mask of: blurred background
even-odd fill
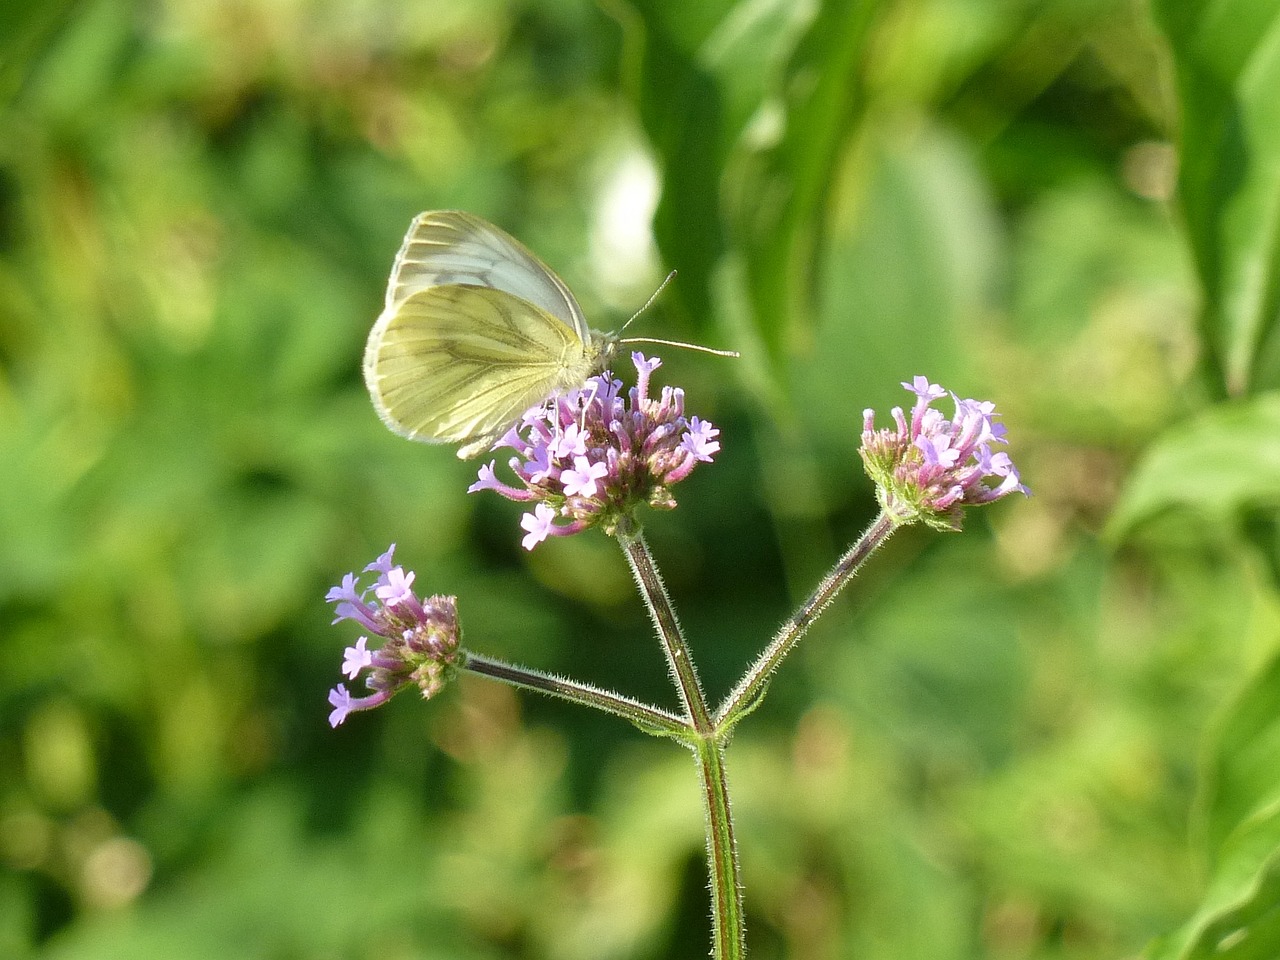
[[[1275,325],[1280,294],[1280,16],[1271,0],[713,0],[684,4],[647,0],[8,0],[0,6],[0,957],[99,958],[672,958],[707,956],[708,908],[696,771],[684,752],[612,720],[466,676],[428,705],[408,695],[330,731],[325,700],[354,631],[331,625],[325,590],[395,543],[424,590],[457,594],[469,648],[674,705],[663,662],[615,544],[597,531],[521,551],[518,504],[465,493],[476,465],[388,433],[369,406],[358,365],[402,233],[419,210],[463,207],[512,231],[565,278],[598,328],[616,329],[674,267],[681,272],[636,331],[742,350],[741,362],[669,352],[659,378],[687,389],[689,410],[721,426],[723,452],[679,489],[680,509],[646,521],[711,698],[722,697],[781,620],[877,511],[856,456],[862,409],[905,403],[899,382],[918,374],[999,406],[1031,497],[971,513],[963,535],[907,530],[893,539],[788,662],[728,753],[753,958],[1138,958],[1215,956],[1280,957],[1280,729],[1276,728],[1280,459]]]

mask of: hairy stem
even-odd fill
[[[739,865],[734,838],[724,758],[724,737],[713,726],[704,694],[670,600],[646,541],[637,525],[630,521],[620,525],[617,536],[648,608],[666,656],[671,676],[680,694],[686,713],[686,718],[696,735],[687,741],[693,748],[697,759],[706,815],[707,852],[713,911],[713,957],[717,960],[740,960],[744,956],[745,932]]]
[[[688,718],[694,729],[704,735],[711,733],[713,727],[705,697],[669,597],[639,526],[632,521],[618,530],[617,538],[626,556],[641,594],[644,598],[665,653],[672,678],[678,690]]]
[[[882,513],[840,559],[835,566],[789,619],[784,623],[768,646],[717,710],[715,716],[716,730],[726,733],[742,718],[758,706],[774,671],[801,639],[810,626],[850,580],[875,549],[881,545],[895,529],[895,522],[886,514]]]
[[[628,720],[648,733],[689,741],[692,734],[688,722],[672,713],[613,692],[565,678],[546,674],[467,651],[462,669],[522,688],[532,690],[582,705],[598,709]]]
[[[724,758],[724,749],[720,737],[714,737],[696,741],[695,749],[703,792],[706,821],[707,850],[713,911],[713,957],[717,960],[741,960],[745,954],[745,925],[739,864],[733,828]]]

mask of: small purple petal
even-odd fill
[[[647,397],[648,387],[652,372],[656,370],[661,364],[661,360],[656,357],[648,361],[641,352],[635,352],[630,355],[637,372],[636,396],[641,399]]]
[[[720,443],[712,438],[719,435],[720,431],[709,422],[695,416],[689,419],[688,430],[682,439],[680,447],[690,453],[699,462],[711,462],[714,454],[720,450]]]
[[[373,661],[373,656],[366,648],[368,638],[362,635],[355,645],[345,648],[342,672],[350,679],[354,680],[362,670],[371,665]]]
[[[392,559],[396,544],[392,543],[386,552],[364,568],[366,572],[377,572],[382,575],[386,575],[394,564]]]
[[[901,386],[917,395],[920,404],[925,405],[946,395],[947,391],[939,385],[931,384],[927,377],[916,375],[911,383],[901,382]]]
[[[481,466],[478,472],[478,480],[467,488],[468,493],[478,492],[486,489],[499,491],[503,485],[497,480],[495,472],[495,461],[490,461],[489,463]]]
[[[390,608],[404,603],[412,598],[412,585],[416,576],[414,572],[405,573],[402,567],[394,567],[384,575],[385,582],[375,588],[375,593],[384,604]]]
[[[328,692],[328,701],[334,709],[330,712],[328,720],[331,727],[335,728],[343,722],[348,714],[352,709],[352,698],[344,685],[340,684]]]
[[[349,573],[344,576],[341,584],[330,589],[327,593],[325,598],[327,602],[363,603],[363,594],[356,590],[357,583],[354,573]]]
[[[586,456],[577,456],[574,462],[574,469],[562,471],[560,479],[566,496],[575,496],[592,497],[597,493],[597,480],[602,479],[608,472],[608,467],[603,463],[591,463]]]
[[[377,633],[380,629],[374,617],[374,610],[363,603],[359,604],[344,602],[338,604],[335,610],[335,618],[331,623],[335,624],[345,620],[351,620],[371,631]]]
[[[509,447],[522,452],[528,447],[519,430],[528,425],[522,421],[512,426],[504,435],[494,442],[490,450],[496,450]]]
[[[541,483],[551,477],[556,469],[552,462],[553,456],[551,448],[548,444],[540,442],[529,450],[527,454],[527,463],[517,469],[517,473],[534,483]]]
[[[984,444],[977,450],[977,464],[983,475],[1005,476],[1014,468],[1011,459],[1006,452],[993,453],[988,445]]]
[[[1027,496],[1031,496],[1031,490],[1020,482],[1020,476],[1017,470],[1011,467],[1009,471],[994,492],[994,498],[1002,497],[1013,492],[1019,492]]]
[[[928,465],[946,468],[954,466],[959,458],[959,450],[950,449],[950,437],[945,435],[926,436],[922,435],[916,439],[915,446],[922,452],[925,461]]]
[[[587,435],[577,423],[572,423],[562,431],[554,446],[554,457],[565,459],[585,455],[587,451]]]
[[[349,713],[357,711],[372,709],[388,701],[394,693],[394,689],[378,690],[366,697],[358,698],[352,697],[345,687],[340,684],[329,692],[328,701],[334,707],[329,716],[329,724],[335,728],[344,721]]]
[[[638,375],[648,377],[662,365],[661,359],[657,357],[650,359],[646,359],[642,352],[636,351],[631,354],[631,359],[637,370]]]
[[[374,617],[374,611],[363,599],[363,592],[356,589],[357,583],[353,574],[348,573],[344,577],[341,585],[330,589],[326,596],[326,601],[336,603],[334,624],[346,619],[352,620],[374,632],[379,632]]]
[[[533,513],[525,513],[521,519],[521,528],[527,531],[527,535],[522,539],[522,546],[527,550],[531,551],[536,544],[546,539],[552,528],[552,522],[556,515],[555,510],[545,503],[538,503]]]

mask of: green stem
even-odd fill
[[[741,960],[745,955],[745,925],[739,864],[731,814],[723,746],[718,737],[697,740],[695,749],[702,786],[706,820],[707,855],[711,879],[713,915],[713,957],[717,960]]]
[[[875,549],[881,545],[896,528],[895,522],[883,512],[841,558],[810,596],[782,626],[772,641],[717,710],[715,716],[716,731],[726,735],[735,724],[759,705],[773,672],[801,639],[809,627],[850,580]]]
[[[510,684],[601,710],[630,721],[645,732],[660,736],[667,736],[686,742],[691,740],[691,731],[687,721],[667,711],[601,688],[507,663],[467,651],[461,667],[465,670]]]
[[[725,737],[714,728],[706,700],[668,595],[639,526],[629,520],[620,525],[616,534],[647,606],[667,658],[670,673],[682,699],[688,723],[697,736],[689,740],[697,758],[706,815],[707,852],[713,908],[713,957],[717,960],[742,960],[745,953],[745,930],[739,865],[734,837],[723,751]]]
[[[629,520],[620,525],[616,535],[630,565],[635,579],[648,608],[665,653],[672,678],[679,692],[688,718],[694,729],[705,736],[714,730],[703,691],[669,597],[639,525]]]

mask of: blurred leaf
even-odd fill
[[[926,839],[922,844],[915,811],[903,793],[903,777],[894,766],[895,754],[867,736],[868,730],[830,705],[820,703],[806,711],[780,744],[747,729],[740,731],[728,755],[747,896],[749,945],[771,929],[781,943],[769,956],[835,956],[879,960],[959,960],[972,956],[965,930],[969,903],[950,882],[944,855]],[[858,790],[847,789],[854,782],[864,785]]]
[[[439,888],[431,864],[418,855],[418,844],[438,837],[439,830],[411,822],[418,812],[404,804],[381,813],[402,827],[388,834],[378,816],[366,816],[339,842],[317,843],[299,828],[300,798],[281,790],[260,792],[230,810],[219,836],[218,853],[192,881],[151,897],[140,910],[98,914],[59,938],[43,955],[53,960],[147,960],[179,956],[193,960],[239,957],[252,960],[289,956],[302,958],[403,956],[406,944],[422,941],[412,955],[434,960],[491,958],[493,952],[470,941],[442,910],[423,912],[424,893]],[[416,843],[404,843],[405,832],[411,829]]]
[[[697,50],[710,34],[718,18],[731,8],[731,3],[671,4],[656,0],[642,0],[615,7],[628,33],[632,61],[631,92],[637,102],[643,126],[663,170],[664,186],[654,217],[654,234],[665,261],[680,270],[680,282],[672,287],[672,302],[679,302],[698,325],[711,316],[710,269],[725,248],[718,183],[731,141],[731,132],[725,130],[725,106],[714,76],[698,61]]]
[[[1227,844],[1231,833],[1280,804],[1280,715],[1276,708],[1280,701],[1280,656],[1276,656],[1258,673],[1236,699],[1214,736],[1206,761],[1202,794],[1202,807],[1207,845],[1211,853]]]
[[[1140,524],[1172,509],[1187,509],[1214,523],[1230,524],[1242,509],[1260,506],[1273,508],[1280,503],[1280,395],[1271,394],[1244,402],[1211,410],[1194,420],[1169,429],[1157,439],[1130,476],[1128,484],[1109,521],[1108,534],[1114,541],[1126,537]]]
[[[1023,216],[1014,245],[1017,283],[1012,306],[1019,332],[1032,341],[1060,348],[1081,334],[1104,306],[1122,299],[1154,299],[1170,289],[1191,289],[1195,285],[1178,234],[1169,228],[1166,214],[1151,204],[1122,192],[1108,178],[1075,176],[1063,186],[1048,192]],[[1169,306],[1161,299],[1163,326],[1174,327],[1177,317],[1168,317]]]
[[[1230,396],[1280,386],[1280,102],[1280,10],[1273,0],[1157,0],[1153,7],[1172,45],[1182,117],[1179,196],[1204,293],[1203,329],[1215,375]]]
[[[1151,960],[1208,960],[1215,957],[1231,960],[1268,960],[1280,954],[1280,789],[1280,718],[1275,709],[1280,700],[1280,660],[1278,656],[1267,665],[1238,697],[1216,734],[1205,765],[1204,804],[1205,834],[1212,873],[1203,903],[1183,928],[1153,944],[1148,954]]]
[[[872,405],[884,413],[904,401],[900,382],[922,372],[968,395],[962,342],[988,314],[1004,251],[995,212],[972,156],[946,129],[921,124],[881,131],[865,148],[864,170],[843,172],[833,188],[842,202],[816,255],[821,262],[820,321],[805,343],[793,343],[795,354],[788,390],[810,435],[847,462],[855,452],[860,436],[860,410]]]
[[[0,33],[0,104],[4,103],[22,83],[25,70],[29,68],[31,59],[39,53],[48,39],[59,27],[75,6],[84,6],[73,0],[7,0],[4,9],[5,27]]]
[[[648,956],[642,949],[665,936],[667,919],[678,895],[681,870],[692,861],[700,864],[704,838],[695,777],[686,758],[651,743],[633,745],[610,759],[593,820],[589,822],[592,860],[577,869],[591,876],[589,889],[575,891],[573,881],[583,879],[566,870],[557,888],[540,907],[536,921],[547,943],[556,945],[554,955],[565,960],[602,960],[606,958]],[[699,941],[699,955],[705,955],[705,945]]]
[[[1005,738],[1022,699],[1027,669],[1023,650],[1014,642],[1009,593],[998,580],[956,582],[954,570],[983,563],[986,545],[981,538],[947,538],[933,545],[927,554],[916,558],[910,571],[901,571],[859,618],[854,636],[828,638],[807,649],[815,685],[825,696],[855,712],[870,726],[882,726],[921,762],[980,766],[994,763],[1011,749]]]
[[[785,359],[797,340],[804,341],[813,325],[812,310],[821,248],[831,207],[829,192],[848,133],[864,100],[860,65],[866,60],[869,28],[880,4],[874,0],[840,0],[821,4],[771,91],[766,91],[726,175],[727,210],[736,243],[744,250],[756,328],[777,363]],[[757,59],[746,48],[739,53],[744,66]]]
[[[825,194],[860,90],[855,67],[863,54],[868,24],[879,5],[875,0],[842,0],[821,4],[776,0],[744,0],[735,4],[669,4],[638,0],[632,4],[643,26],[643,55],[636,86],[643,122],[665,170],[664,189],[655,218],[655,233],[666,260],[681,271],[680,291],[697,324],[712,316],[714,271],[729,248],[743,251],[752,326],[776,364],[784,356],[788,335],[812,297],[814,254],[824,227]]]

